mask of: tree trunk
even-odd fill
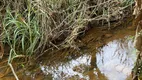
[[[134,16],[135,19],[133,21],[132,27],[136,28],[138,24],[139,21],[142,20],[142,0],[135,0],[135,5],[133,14],[135,17]]]

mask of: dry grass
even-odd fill
[[[96,24],[100,23],[103,24],[108,23],[108,26],[110,26],[110,21],[117,20],[118,20],[126,16],[126,13],[124,13],[124,9],[131,6],[133,4],[133,0],[13,0],[4,0],[0,2],[1,4],[1,12],[2,16],[0,16],[2,25],[0,29],[3,29],[2,38],[2,42],[9,45],[11,49],[10,51],[10,55],[15,55],[13,56],[20,55],[30,56],[33,54],[43,54],[49,51],[50,50],[55,49],[60,50],[61,48],[72,47],[77,48],[74,42],[74,41],[80,33],[84,32],[89,22]],[[12,57],[10,60],[13,59]]]
[[[4,43],[5,43],[9,44],[12,53],[17,54],[27,55],[31,55],[34,53],[38,53],[38,54],[47,52],[50,49],[59,49],[67,47],[72,47],[76,48],[76,46],[73,41],[77,38],[78,34],[83,32],[87,26],[89,22],[93,22],[95,24],[101,23],[102,24],[108,23],[109,27],[110,25],[110,21],[117,20],[118,20],[126,16],[126,13],[124,13],[124,9],[131,6],[133,4],[133,0],[82,0],[84,1],[78,0],[13,0],[4,0],[0,2],[1,4],[0,8],[2,16],[0,18],[2,19],[1,23],[2,23],[1,29],[3,29],[2,38]]]

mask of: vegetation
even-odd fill
[[[39,57],[45,53],[49,52],[53,52],[55,50],[59,50],[63,48],[70,47],[77,48],[77,45],[75,45],[75,40],[79,34],[84,32],[87,28],[89,23],[98,24],[102,24],[108,23],[109,28],[110,26],[110,21],[115,21],[119,20],[123,18],[128,14],[124,13],[126,12],[126,8],[132,6],[133,2],[133,0],[13,0],[2,0],[0,3],[1,10],[0,13],[1,23],[2,25],[0,26],[2,30],[1,35],[1,41],[4,45],[8,45],[10,47],[8,63],[11,67],[16,78],[16,74],[15,74],[11,64],[12,60],[18,57],[32,57],[34,56]]]

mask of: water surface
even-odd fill
[[[50,79],[53,80],[125,80],[129,79],[131,75],[131,71],[134,66],[134,61],[135,63],[136,57],[135,50],[133,46],[132,47],[133,43],[131,36],[128,36],[122,39],[119,39],[111,41],[109,43],[98,49],[97,53],[84,54],[81,56],[75,59],[71,59],[70,61],[61,63],[58,64],[58,63],[53,66],[46,65],[42,65],[41,63],[40,67],[44,74],[50,76]],[[95,44],[94,45],[95,47]]]

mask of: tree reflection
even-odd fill
[[[96,54],[92,54],[91,59],[89,71],[88,75],[90,79],[91,80],[108,80],[104,74],[102,73],[101,72],[97,66],[96,61]]]

